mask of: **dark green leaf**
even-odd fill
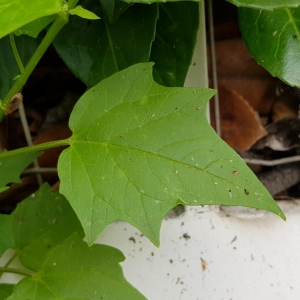
[[[4,300],[5,299],[12,294],[13,289],[15,285],[9,284],[0,284],[0,300]]]
[[[14,79],[20,74],[20,70],[14,57],[9,38],[8,36],[0,39],[0,91],[0,98],[3,100],[14,83]],[[36,39],[27,36],[23,36],[15,37],[15,41],[17,46],[18,51],[24,66],[26,66],[33,54],[36,50],[40,43],[43,37],[42,34]],[[26,101],[26,99],[23,100]]]
[[[279,9],[271,11],[262,11],[254,9],[239,8],[239,20],[243,38],[251,54],[257,62],[269,71],[273,75],[293,86],[300,87],[300,8],[294,9]]]
[[[9,188],[7,184],[14,182],[19,183],[21,182],[20,177],[21,172],[35,159],[40,155],[42,154],[40,153],[22,153],[12,156],[6,156],[6,152],[4,152],[0,154],[0,192],[2,192]]]
[[[11,227],[12,221],[12,217],[9,215],[4,215],[0,214],[0,257],[2,256],[7,249],[12,248],[15,246],[14,238],[12,230],[12,225]],[[0,291],[1,293],[1,289],[0,287]],[[0,298],[1,300],[1,296]]]
[[[193,205],[217,204],[226,205],[242,205],[271,211],[284,218],[283,214],[273,199],[240,157],[218,137],[206,120],[206,106],[210,97],[214,94],[213,90],[197,88],[166,88],[155,83],[152,78],[152,63],[135,65],[104,80],[86,93],[77,103],[72,113],[69,125],[74,134],[70,139],[70,147],[61,154],[58,167],[61,184],[60,191],[67,197],[78,216],[85,230],[88,243],[91,244],[108,224],[116,220],[124,220],[136,227],[154,243],[159,245],[159,232],[162,220],[167,212],[178,204]]]
[[[21,27],[14,32],[14,34],[18,36],[23,34],[34,38],[38,38],[37,37],[42,30],[52,22],[55,20],[56,16],[57,15],[52,15],[44,17],[35,20]]]
[[[118,250],[106,245],[95,245],[90,247],[77,236],[73,235],[51,251],[44,260],[35,276],[30,278],[23,279],[15,288],[12,295],[8,300],[25,300],[23,299],[38,300],[44,299],[51,300],[61,299],[82,300],[97,300],[102,299],[121,300],[126,299],[135,300],[146,299],[139,292],[126,281],[119,263],[124,260],[123,254]]]
[[[99,0],[103,10],[104,10],[105,13],[107,18],[110,23],[114,23],[119,17],[121,15],[132,5],[124,2],[120,0]]]
[[[44,256],[54,247],[68,237],[74,232],[79,232],[83,236],[82,228],[74,212],[64,197],[60,194],[51,190],[48,184],[44,184],[37,192],[20,203],[12,214],[13,220],[12,226],[15,238],[16,248],[20,254],[20,259],[24,266],[30,269],[36,270]]]
[[[153,42],[150,60],[155,62],[154,71],[154,78],[156,82],[166,86],[183,86],[188,69],[190,65],[196,41],[199,21],[199,4],[191,2],[180,2],[176,3],[159,4],[159,18],[157,24],[155,41]]]
[[[196,2],[200,2],[200,0],[124,0],[125,2],[130,3],[139,3],[146,4],[157,3],[174,2],[191,1]]]
[[[299,0],[250,0],[226,0],[237,6],[244,7],[262,9],[267,10],[271,10],[277,8],[297,7],[300,5]]]
[[[55,47],[61,57],[74,74],[80,78],[85,83],[91,87],[103,79],[118,71],[138,62],[145,62],[149,59],[152,42],[154,38],[156,21],[158,14],[157,6],[135,5],[126,11],[114,24],[110,24],[106,18],[101,12],[100,4],[96,1],[85,1],[82,5],[86,2],[85,8],[100,16],[101,20],[92,21],[81,19],[75,16],[71,17],[68,25],[64,27],[54,42]]]
[[[61,11],[63,0],[38,0],[40,1],[32,0],[1,0],[0,5],[1,18],[0,19],[0,38],[14,31],[22,26],[31,22],[39,18],[50,15],[55,14]]]

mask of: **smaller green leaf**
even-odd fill
[[[119,263],[124,260],[123,254],[118,250],[112,247],[104,245],[95,245],[90,247],[75,234],[49,252],[49,253],[42,263],[34,277],[22,279],[16,286],[12,294],[7,300],[22,300],[26,299],[35,300],[48,299],[46,300],[65,299],[95,299],[121,299],[136,300],[145,299],[145,297],[126,281]]]
[[[11,295],[14,287],[16,285],[10,284],[0,284],[0,300],[4,300],[5,299]]]
[[[268,70],[270,74],[279,78],[292,86],[300,87],[300,8],[291,9],[287,8],[281,9],[276,9],[272,11],[264,11],[256,9],[246,8],[239,8],[239,23],[243,38],[251,54],[258,63]]]
[[[226,0],[229,2],[239,7],[244,7],[260,9],[266,10],[270,10],[280,8],[297,7],[300,5],[299,0],[284,0],[286,1],[280,0],[264,0],[266,1],[258,0]]]
[[[36,38],[42,30],[52,22],[55,20],[55,15],[51,15],[49,16],[43,17],[35,20],[21,27],[14,32],[15,35],[18,36],[23,35],[27,35],[31,37]]]
[[[0,5],[0,11],[1,15],[0,22],[0,38],[4,37],[4,36],[29,23],[41,17],[50,15],[55,14],[61,11],[63,0],[38,0],[40,1],[32,0],[13,0],[15,1],[7,0],[1,0]]]
[[[82,18],[86,19],[90,19],[94,20],[99,19],[101,18],[97,16],[97,15],[92,12],[88,10],[83,8],[83,7],[79,5],[72,9],[68,12],[72,15],[76,15]]]
[[[16,248],[20,254],[20,261],[29,269],[37,270],[39,263],[49,251],[68,237],[74,232],[78,232],[83,237],[83,230],[76,215],[64,197],[57,192],[53,192],[48,184],[44,184],[36,193],[30,196],[20,203],[12,214],[13,219],[12,226],[15,239]]]
[[[11,215],[4,215],[0,214],[0,258],[8,248],[13,248],[15,244],[14,239],[13,233],[11,225],[12,223],[12,219]],[[0,291],[1,293],[1,289],[0,287]],[[1,296],[0,298],[1,300]]]
[[[13,182],[19,183],[21,182],[20,177],[19,177],[22,171],[35,159],[42,154],[40,153],[23,153],[17,154],[13,156],[7,156],[8,151],[6,151],[0,154],[0,192],[2,192],[10,188],[6,185]]]

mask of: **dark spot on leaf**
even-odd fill
[[[238,170],[234,170],[232,173],[233,175],[237,175],[238,174]]]
[[[231,193],[231,192],[230,188],[228,191]]]
[[[202,271],[204,272],[205,271],[207,267],[207,263],[204,259],[200,258],[201,259],[201,263]]]
[[[197,64],[194,62],[193,65],[194,66]]]
[[[122,134],[121,133],[120,138],[124,138],[124,135]]]
[[[136,241],[134,237],[130,237],[129,240],[135,243],[136,243]]]
[[[188,234],[189,233],[184,233],[183,235],[183,239],[184,238],[187,240],[191,238]]]
[[[246,189],[244,189],[244,193],[247,195],[249,195],[249,191]]]
[[[237,236],[233,236],[235,237],[231,240],[230,244],[234,243],[237,239]]]
[[[197,106],[196,109],[197,110],[201,110],[201,106]]]

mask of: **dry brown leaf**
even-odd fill
[[[244,98],[236,92],[227,88],[223,85],[219,85],[218,91],[220,100],[220,117],[222,137],[229,145],[238,150],[246,151],[258,140],[268,134],[261,124],[255,112]]]

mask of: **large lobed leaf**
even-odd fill
[[[11,300],[22,300],[26,299],[35,300],[48,299],[46,300],[67,299],[78,300],[87,299],[91,300],[106,299],[120,299],[141,300],[146,298],[126,281],[119,263],[124,260],[123,254],[118,250],[106,245],[95,245],[91,248],[75,234],[74,234],[49,252],[40,265],[37,273],[32,277],[21,280],[14,289],[12,295],[6,299]]]
[[[242,7],[256,8],[259,9],[270,10],[280,8],[294,7],[298,7],[300,5],[299,0],[250,0],[226,0],[237,6]]]
[[[4,152],[0,154],[0,192],[2,192],[9,188],[7,184],[14,182],[19,183],[21,182],[20,177],[21,172],[35,159],[42,154],[40,153],[22,153],[12,156],[7,156],[5,155],[9,152]]]
[[[63,0],[13,0],[1,0],[0,5],[0,11],[1,15],[0,22],[0,38],[14,31],[22,26],[31,22],[32,21],[42,17],[57,13],[61,10]]]
[[[273,75],[293,86],[300,87],[300,8],[292,9],[287,8],[270,11],[264,11],[253,9],[239,8],[239,20],[243,38],[251,54],[257,62],[269,71]]]
[[[85,231],[88,243],[92,244],[101,231],[110,223],[116,220],[124,220],[135,226],[153,242],[159,245],[159,232],[162,220],[167,212],[178,204],[193,205],[215,204],[228,205],[242,205],[271,211],[284,218],[283,213],[266,190],[238,155],[218,137],[208,123],[206,117],[206,106],[210,97],[214,94],[213,90],[197,88],[166,88],[155,83],[152,78],[152,63],[135,65],[104,80],[90,90],[79,100],[72,113],[69,124],[73,134],[69,141],[71,147],[64,150],[59,160],[58,170],[61,181],[61,192],[67,197],[79,218]]]

